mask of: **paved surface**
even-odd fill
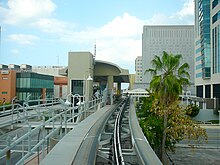
[[[199,149],[197,148],[195,149],[178,147],[177,149],[176,147],[176,152],[174,153],[168,152],[168,153],[174,164],[175,165],[219,165],[220,163],[220,149],[211,149],[203,148]]]
[[[218,125],[201,125],[201,127],[205,128],[208,136],[208,143],[205,143],[196,148],[192,149],[191,146],[190,148],[186,142],[185,143],[177,144],[176,150],[175,153],[168,152],[168,154],[175,165],[220,165],[220,126]]]

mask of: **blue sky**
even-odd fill
[[[33,66],[40,65],[58,65],[67,66],[68,54],[69,51],[87,51],[94,52],[94,43],[96,43],[97,51],[96,59],[112,62],[126,69],[129,69],[130,73],[134,73],[134,61],[137,56],[141,56],[141,38],[143,25],[181,24],[193,24],[194,18],[194,7],[193,0],[128,0],[111,0],[107,1],[97,0],[90,1],[80,0],[0,0],[0,15],[1,37],[0,64],[29,64]]]

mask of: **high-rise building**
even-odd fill
[[[206,0],[195,0],[195,77],[196,93],[198,97],[209,98],[220,98],[220,20],[219,22],[220,16],[220,0],[214,0],[210,1]]]
[[[190,70],[189,71],[191,79],[190,78],[191,86],[186,90],[190,90],[193,94],[195,94],[194,85],[194,26],[192,25],[166,25],[162,26],[144,26],[143,28],[142,41],[142,71],[152,68],[151,62],[155,55],[162,56],[163,51],[165,51],[170,54],[171,53],[175,55],[177,54],[181,54],[183,58],[181,63],[183,63],[187,62],[190,66]],[[143,72],[142,75],[142,82],[147,84],[147,87],[149,87],[149,84],[152,78],[151,77],[150,73],[147,73]]]
[[[135,60],[135,73],[136,71],[135,76],[135,83],[141,83],[142,81],[142,56],[138,56]]]

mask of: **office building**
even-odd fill
[[[12,99],[17,95],[17,99],[21,101],[25,101],[30,94],[29,100],[33,100],[46,98],[46,97],[50,98],[54,96],[54,84],[56,85],[63,84],[65,83],[63,79],[62,80],[58,78],[56,79],[56,83],[53,76],[42,74],[40,74],[32,72],[32,66],[25,64],[20,65],[11,64],[7,65],[1,64],[0,67],[0,103],[4,102],[11,103]]]
[[[135,73],[136,71],[135,76],[135,83],[141,83],[142,81],[142,56],[138,56],[135,60]]]
[[[24,102],[27,98],[29,94],[30,95],[29,100],[34,100],[46,98],[52,98],[54,94],[54,77],[52,76],[40,74],[32,72],[17,72],[16,77],[16,95],[19,101],[20,100],[24,100]]]
[[[220,98],[220,23],[219,19],[220,11],[220,1],[218,0],[207,1],[195,0],[195,77],[196,93],[198,97],[209,98]]]
[[[0,104],[4,102],[6,103],[10,103],[12,100],[16,95],[16,71],[12,70],[0,70]],[[7,68],[6,66],[5,68]]]
[[[191,86],[183,90],[189,90],[194,94],[195,94],[194,83],[194,26],[192,25],[165,25],[161,26],[144,26],[143,28],[142,41],[142,70],[144,71],[150,68],[152,68],[151,62],[155,55],[162,56],[162,52],[165,51],[170,54],[171,53],[175,55],[177,54],[181,54],[183,58],[181,64],[187,62],[190,66],[190,71],[189,69]],[[142,75],[142,83],[147,84],[147,88],[149,88],[149,84],[152,78],[151,77],[150,73],[147,73],[143,72]]]
[[[32,69],[32,71],[37,73],[42,74],[54,76],[54,97],[57,98],[66,98],[67,94],[67,84],[68,78],[65,76],[61,76],[59,73],[60,70],[66,68],[63,66],[33,66]]]

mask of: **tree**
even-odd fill
[[[187,125],[189,126],[194,124],[189,122],[189,120],[180,113],[182,109],[179,105],[178,100],[180,96],[178,95],[182,93],[182,89],[184,85],[189,85],[189,79],[190,77],[188,72],[189,66],[187,63],[180,65],[182,57],[181,55],[177,55],[169,54],[164,51],[162,57],[157,56],[151,61],[153,68],[146,70],[146,72],[150,72],[153,77],[150,83],[150,89],[153,94],[155,98],[151,109],[155,114],[163,119],[163,133],[161,145],[161,160],[164,161],[165,155],[165,146],[171,146],[177,142],[183,137],[179,135],[185,135],[184,131]],[[179,128],[175,127],[175,124],[179,125]],[[168,137],[167,138],[167,133],[170,133]],[[172,134],[173,130],[175,130],[174,134]],[[182,125],[179,124],[184,124]]]

